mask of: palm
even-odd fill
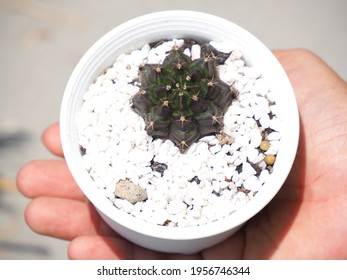
[[[307,258],[319,258],[323,256],[327,258],[342,258],[346,251],[347,228],[346,217],[347,213],[346,194],[347,174],[344,169],[347,152],[347,88],[345,83],[337,78],[324,80],[330,70],[317,67],[317,60],[306,60],[304,64],[295,63],[305,58],[301,56],[308,54],[291,52],[286,54],[278,53],[278,57],[283,64],[290,78],[297,95],[301,118],[301,135],[297,157],[291,173],[278,195],[262,212],[248,223],[242,233],[243,250],[238,257],[253,258]],[[335,87],[334,97],[328,94],[332,87]],[[303,77],[312,77],[305,81],[305,88],[303,84]],[[227,242],[234,242],[232,237]]]
[[[158,253],[141,248],[126,241],[109,229],[82,195],[68,171],[64,161],[45,162],[39,161],[27,165],[18,175],[18,185],[23,194],[35,198],[26,210],[26,218],[30,226],[39,233],[70,240],[69,254],[71,258],[131,258],[148,259],[161,258],[258,259],[277,258],[281,259],[314,258],[346,258],[347,246],[347,210],[345,185],[347,181],[347,174],[343,160],[347,158],[347,85],[327,68],[318,58],[304,51],[275,52],[289,76],[297,96],[301,119],[301,133],[298,154],[291,172],[286,182],[278,194],[268,206],[249,222],[239,232],[220,244],[205,250],[199,254],[188,256]],[[56,125],[45,132],[44,143],[54,154],[62,154]],[[36,174],[35,179],[27,175],[33,172]],[[69,217],[65,213],[75,213]],[[53,175],[56,180],[52,180]]]

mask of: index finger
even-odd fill
[[[65,161],[63,160],[35,160],[37,161],[32,161],[24,165],[19,171],[17,175],[17,185],[20,192],[25,196],[32,198],[43,196],[67,198],[86,201],[86,198],[78,186],[71,174]]]
[[[51,153],[60,157],[64,157],[60,136],[60,130],[59,123],[57,122],[47,127],[49,128],[46,128],[42,135],[42,141],[45,146]]]

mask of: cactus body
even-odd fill
[[[220,58],[217,51],[211,48],[207,49],[201,58],[193,60],[188,56],[184,54],[182,50],[178,48],[174,48],[165,59],[162,64],[157,65],[149,64],[144,65],[140,72],[140,79],[141,87],[139,92],[134,96],[132,101],[134,110],[144,118],[146,125],[146,130],[149,135],[155,138],[169,139],[177,145],[182,153],[186,151],[192,143],[205,136],[218,133],[222,130],[223,122],[223,116],[235,96],[235,91],[228,85],[219,79],[217,73],[216,66]]]

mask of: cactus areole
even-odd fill
[[[193,60],[183,52],[183,48],[174,47],[162,63],[157,65],[151,64],[146,64],[140,68],[140,72],[139,77],[141,86],[139,92],[133,97],[132,104],[134,111],[141,115],[145,122],[145,128],[148,134],[154,138],[170,139],[178,148],[182,154],[195,142],[199,139],[207,135],[216,134],[222,131],[223,123],[223,118],[224,114],[235,97],[235,90],[230,86],[219,79],[216,66],[222,63],[223,57],[221,57],[219,52],[209,45],[202,48],[202,53],[201,58]]]

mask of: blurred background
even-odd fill
[[[29,200],[21,196],[16,189],[15,177],[18,170],[23,164],[32,159],[54,159],[43,147],[40,139],[42,131],[50,124],[58,120],[60,105],[65,86],[77,62],[89,47],[100,37],[114,27],[131,18],[150,12],[172,9],[184,9],[208,12],[225,18],[247,29],[272,49],[305,48],[312,50],[320,56],[347,81],[347,0],[237,0],[175,0],[171,1],[137,0],[120,1],[116,0],[0,0],[0,162],[0,259],[67,259],[67,242],[39,235],[31,231],[24,221],[24,211]]]

